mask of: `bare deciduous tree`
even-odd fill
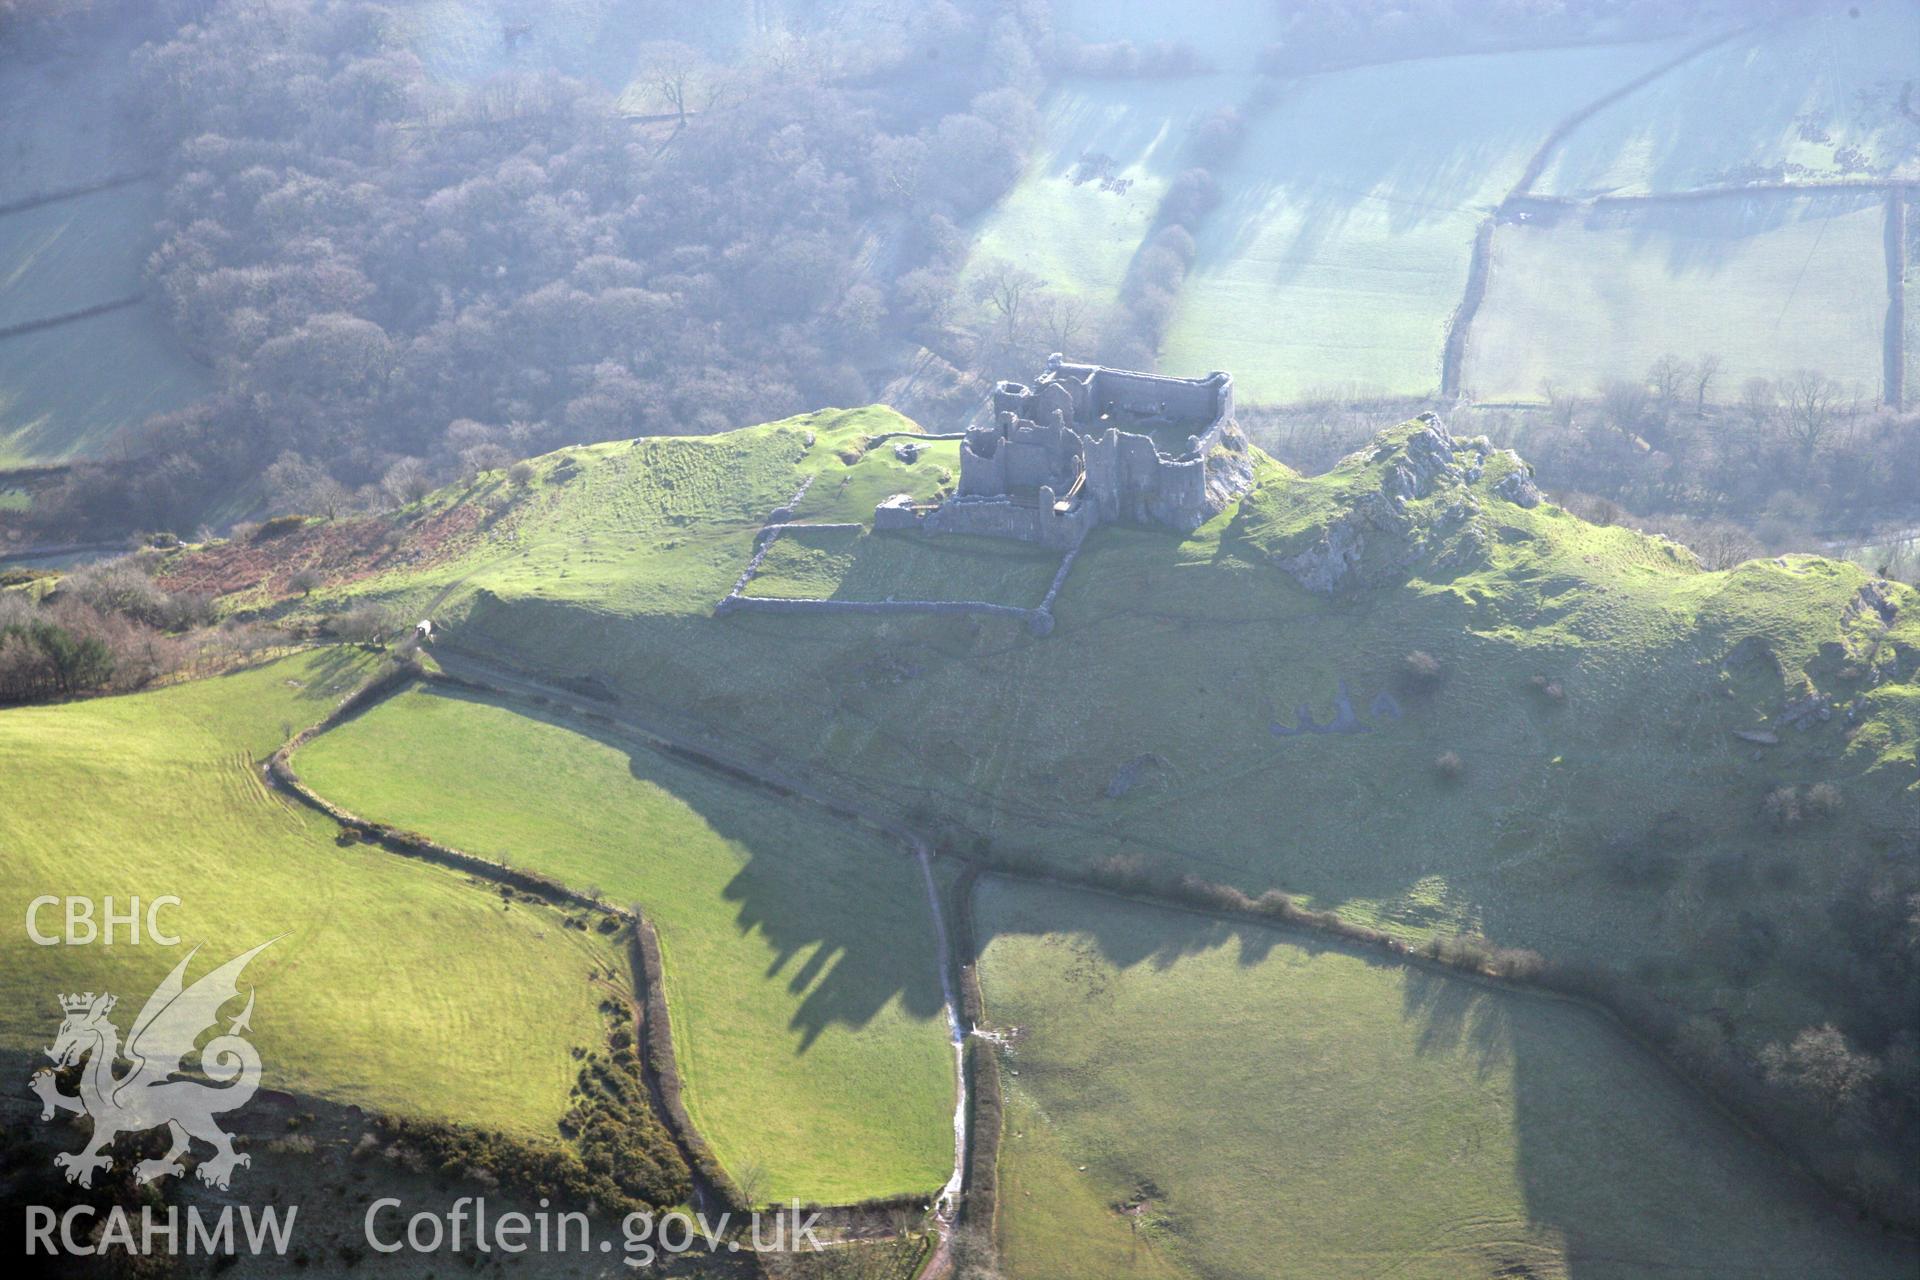
[[[1570,429],[1576,420],[1582,401],[1578,395],[1549,378],[1542,379],[1540,391],[1548,407],[1549,417],[1555,426],[1563,430]]]
[[[1025,269],[1004,260],[996,260],[989,265],[976,286],[977,294],[993,317],[989,344],[995,357],[1011,356],[1028,345],[1043,282]]]
[[[1657,405],[1663,416],[1672,412],[1683,394],[1691,385],[1694,375],[1693,367],[1676,355],[1668,353],[1659,357],[1649,369],[1647,381],[1651,388]]]
[[[1625,378],[1614,378],[1605,383],[1601,392],[1603,410],[1609,422],[1620,432],[1635,434],[1647,419],[1651,399],[1648,385],[1642,381]]]
[[[1872,1056],[1856,1051],[1838,1029],[1829,1024],[1804,1030],[1788,1045],[1771,1045],[1762,1052],[1761,1059],[1770,1082],[1804,1091],[1830,1116],[1849,1105],[1864,1092],[1879,1070],[1879,1064]]]
[[[1702,356],[1694,365],[1692,372],[1696,404],[1696,413],[1704,415],[1706,408],[1706,401],[1712,384],[1718,377],[1722,369],[1722,359],[1719,355],[1710,353]]]
[[[1839,418],[1848,411],[1843,390],[1833,378],[1814,370],[1801,370],[1781,381],[1780,388],[1784,401],[1784,423],[1786,434],[1800,449],[1804,457],[1811,458],[1828,438]]]
[[[434,488],[431,475],[424,461],[418,458],[409,457],[400,459],[387,470],[381,481],[382,489],[393,502],[402,505],[420,500]]]
[[[650,87],[661,103],[683,124],[688,116],[711,107],[719,94],[718,80],[702,55],[688,45],[674,41],[663,41],[650,46],[641,59],[640,81]]]
[[[1081,335],[1086,318],[1086,302],[1077,296],[1048,294],[1042,297],[1038,306],[1041,327],[1051,351],[1069,352],[1074,349],[1076,339]]]

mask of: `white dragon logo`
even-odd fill
[[[246,1104],[257,1089],[262,1067],[258,1051],[240,1033],[248,1029],[255,1001],[250,989],[245,1007],[224,1033],[211,1038],[199,1052],[201,1072],[222,1087],[172,1078],[202,1032],[217,1023],[221,1007],[239,995],[237,980],[243,968],[273,940],[238,956],[186,987],[183,978],[194,951],[179,963],[148,999],[131,1028],[124,1055],[130,1069],[116,1076],[115,1065],[121,1055],[118,1029],[107,1018],[117,1000],[112,994],[61,996],[64,1019],[48,1056],[62,1069],[86,1060],[75,1097],[60,1093],[55,1069],[41,1068],[30,1084],[43,1103],[41,1119],[49,1120],[61,1109],[90,1116],[94,1126],[83,1150],[54,1157],[69,1181],[88,1188],[95,1170],[112,1168],[107,1151],[119,1135],[167,1126],[173,1143],[163,1158],[138,1161],[133,1172],[138,1183],[185,1172],[180,1159],[194,1138],[213,1145],[217,1154],[197,1167],[198,1176],[210,1186],[226,1190],[234,1168],[250,1164],[250,1156],[234,1152],[231,1139],[212,1118]]]

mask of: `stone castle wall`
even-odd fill
[[[993,391],[991,420],[969,428],[962,437],[959,494],[962,499],[1004,498],[1047,489],[1065,497],[1084,465],[1085,477],[1074,511],[1090,508],[1095,522],[1161,524],[1183,530],[1195,528],[1244,487],[1251,474],[1234,420],[1231,375],[1216,372],[1203,379],[1182,379],[1066,362],[1055,356],[1035,388],[1004,381]],[[1006,530],[997,534],[1057,545],[1064,533],[1036,517],[971,510],[944,522],[976,531],[989,524]],[[1223,445],[1235,458],[1216,458]],[[1091,528],[1082,518],[1072,529]]]

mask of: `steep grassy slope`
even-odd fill
[[[1920,10],[1902,0],[1862,0],[1857,4],[1822,6],[1798,19],[1754,28],[1703,54],[1595,115],[1563,141],[1534,189],[1542,193],[1579,196],[1666,193],[1760,182],[1803,182],[1920,177],[1920,124],[1900,109],[1920,42]]]
[[[247,971],[259,994],[253,1025],[265,1067],[264,1087],[545,1138],[554,1137],[578,1069],[569,1050],[604,1043],[603,976],[624,973],[624,956],[601,936],[564,929],[559,915],[475,888],[458,875],[366,847],[336,845],[331,825],[265,789],[257,764],[296,727],[319,719],[366,671],[359,655],[327,649],[236,675],[134,696],[0,712],[0,879],[12,925],[0,941],[0,1048],[19,1060],[40,1056],[60,1018],[56,994],[113,990],[121,999],[121,1030],[185,950],[144,945],[45,947],[30,945],[21,926],[29,900],[44,894],[154,898],[171,893],[182,900],[162,917],[187,947],[200,946],[195,975],[269,938],[278,939]],[[42,929],[56,929],[57,908],[42,912]]]
[[[1529,223],[1502,225],[1494,236],[1488,291],[1468,343],[1463,386],[1475,398],[1504,402],[1540,400],[1543,379],[1579,389],[1598,389],[1609,377],[1640,378],[1662,354],[1719,355],[1724,363],[1717,395],[1730,400],[1745,380],[1800,369],[1823,370],[1871,403],[1881,390],[1885,314],[1884,197],[1871,193],[1800,197],[1771,196],[1674,204],[1537,211]]]
[[[0,99],[20,106],[0,116],[0,206],[96,183],[106,177],[139,172],[152,164],[123,113],[129,61],[135,48],[151,34],[132,22],[107,35],[97,31],[76,47],[54,50],[43,41],[0,50]]]
[[[864,519],[877,495],[938,487],[941,450],[909,468],[858,440],[899,420],[882,410],[824,414],[718,437],[600,446],[540,460],[541,481],[457,557],[421,576],[395,570],[353,588],[418,609],[445,587],[444,643],[617,688],[629,710],[751,756],[803,767],[814,780],[1010,858],[1075,868],[1123,855],[1257,891],[1274,886],[1412,939],[1462,931],[1620,969],[1684,1012],[1714,1013],[1750,1048],[1820,1021],[1845,991],[1828,960],[1846,937],[1826,914],[1804,909],[1871,878],[1909,841],[1920,790],[1920,601],[1855,566],[1802,556],[1710,574],[1674,545],[1508,500],[1525,494],[1521,462],[1408,424],[1319,478],[1267,465],[1256,493],[1192,535],[1107,528],[1087,543],[1055,606],[1057,629],[1044,640],[997,619],[711,616],[749,556],[758,521],[813,475],[800,511],[809,519]],[[1802,798],[1819,783],[1835,792],[1794,825],[1776,825],[1762,801],[1781,787]],[[1433,688],[1408,687],[1403,660],[1415,649],[1433,655],[1441,674]],[[1361,733],[1297,732],[1334,721],[1343,681]],[[1789,701],[1819,694],[1829,714],[1788,723]]]
[[[928,910],[918,868],[901,850],[770,795],[675,763],[642,746],[478,700],[421,690],[403,694],[305,747],[295,762],[310,785],[350,809],[644,907],[659,928],[677,1053],[689,1111],[725,1166],[760,1200],[841,1202],[938,1188],[951,1170],[953,1073]]]
[[[1191,74],[1121,78],[1062,75],[1052,83],[1042,103],[1041,137],[1026,173],[979,221],[966,283],[977,283],[988,263],[1007,261],[1045,282],[1050,289],[1104,305],[1115,298],[1137,251],[1150,232],[1169,185],[1182,170],[1200,162],[1189,145],[1193,131],[1212,111],[1243,107],[1256,92],[1255,59],[1281,32],[1280,14],[1256,0],[1234,0],[1209,7],[1206,22],[1195,23],[1188,7],[1162,0],[1093,3],[1075,0],[1059,5],[1054,24],[1064,37],[1092,44],[1129,40],[1142,54],[1178,45],[1194,59]]]
[[[1608,1024],[1565,1002],[1512,993],[1348,953],[1256,927],[1242,929],[1114,900],[985,881],[977,915],[992,940],[979,967],[993,1025],[1019,1029],[1004,1058],[1013,1099],[1003,1146],[1002,1239],[1011,1276],[1059,1279],[1121,1275],[1256,1276],[1552,1277],[1910,1275],[1920,1256],[1816,1200],[1758,1144],[1707,1109]]]
[[[0,217],[0,329],[31,322],[49,315],[114,301],[137,291],[158,202],[155,184],[137,183],[53,202]]]
[[[1290,85],[1276,106],[1254,117],[1244,144],[1216,174],[1224,201],[1199,230],[1199,256],[1186,282],[1161,355],[1169,369],[1231,368],[1244,401],[1285,401],[1319,388],[1420,396],[1438,388],[1447,320],[1462,299],[1478,222],[1508,191],[1561,118],[1675,53],[1678,45],[1665,43],[1404,61],[1310,76]]]

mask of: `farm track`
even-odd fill
[[[1673,58],[1635,77],[1572,112],[1558,123],[1542,141],[1509,195],[1508,200],[1528,193],[1544,171],[1554,152],[1578,128],[1600,112],[1715,48],[1763,25],[1758,23],[1735,27],[1689,47]]]
[[[1461,300],[1449,320],[1443,351],[1441,390],[1442,399],[1455,399],[1461,394],[1461,375],[1472,326],[1485,297],[1490,269],[1493,236],[1504,211],[1517,199],[1524,197],[1541,175],[1555,150],[1572,132],[1601,111],[1697,57],[1753,28],[1737,27],[1689,47],[1680,54],[1574,110],[1552,128],[1529,159],[1528,164],[1500,206],[1486,216],[1477,231]]]

